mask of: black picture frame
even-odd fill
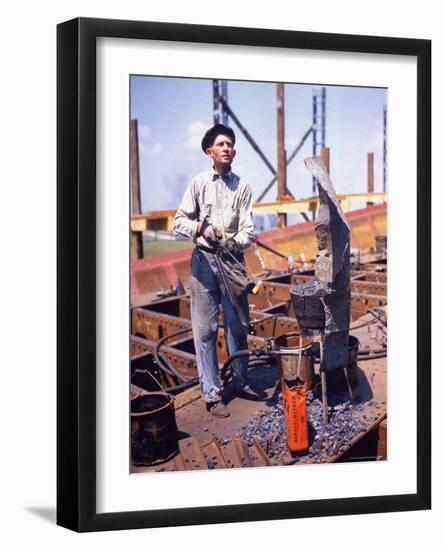
[[[57,25],[57,57],[57,178],[58,182],[57,299],[57,524],[78,531],[91,531],[250,521],[418,510],[430,509],[431,503],[431,343],[431,167],[431,41],[417,39],[345,35],[291,31],[81,18]],[[413,56],[417,59],[417,245],[417,435],[417,493],[368,497],[234,505],[108,513],[96,513],[96,322],[96,116],[96,37],[106,37],[291,48],[344,52],[390,54]]]

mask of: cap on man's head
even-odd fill
[[[203,137],[201,144],[203,151],[206,152],[206,149],[212,146],[215,140],[218,135],[225,135],[229,136],[235,145],[235,135],[232,129],[222,124],[216,124],[211,128],[207,130]]]

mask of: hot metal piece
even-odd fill
[[[314,157],[305,160],[306,168],[317,179],[320,202],[320,206],[315,225],[315,230],[319,251],[315,265],[315,274],[321,282],[329,285],[331,293],[323,297],[325,317],[325,337],[323,343],[323,355],[321,363],[321,370],[329,370],[346,367],[348,359],[348,339],[350,319],[350,227],[343,213],[332,183],[322,159]]]

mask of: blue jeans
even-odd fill
[[[248,350],[247,342],[249,311],[248,311],[247,291],[236,297],[236,307],[241,309],[243,322],[240,318],[234,304],[226,293],[222,284],[216,261],[213,254],[194,248],[191,260],[191,311],[194,341],[201,392],[204,400],[210,403],[221,401],[221,388],[217,355],[217,342],[219,311],[220,304],[223,312],[223,320],[226,344],[229,354],[242,350]],[[235,359],[231,364],[232,372],[232,382],[235,389],[240,389],[247,381],[248,356]]]

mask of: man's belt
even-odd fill
[[[196,248],[204,252],[214,254],[215,252],[215,250],[213,249],[197,243]]]
[[[212,254],[216,254],[218,252],[213,249],[197,243],[196,248],[204,252]],[[243,262],[244,260],[244,253],[241,253],[240,257],[236,258],[238,260],[236,261]],[[223,254],[226,257],[227,261],[231,262],[231,258]]]

